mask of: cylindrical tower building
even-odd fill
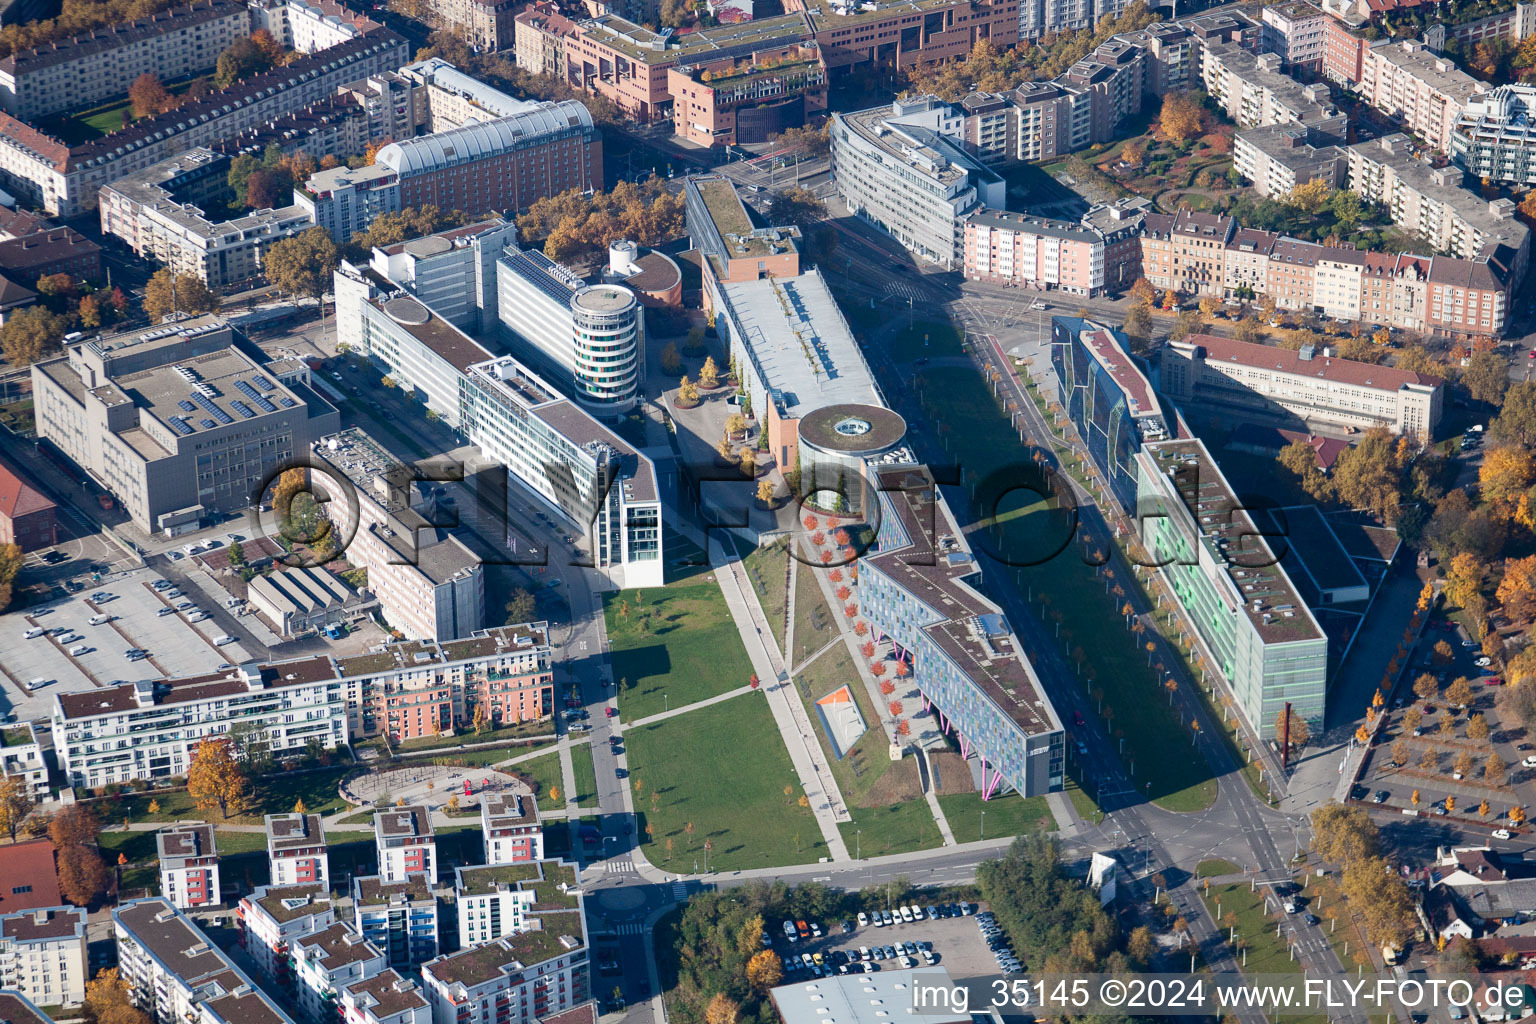
[[[622,286],[600,284],[581,288],[572,295],[570,305],[573,321],[574,376],[578,400],[595,414],[612,417],[629,411],[635,404],[638,390],[643,323],[641,307],[633,292]]]

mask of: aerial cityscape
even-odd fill
[[[0,1024],[830,1024],[1205,1021],[1496,1022],[1536,1014],[1536,427],[1536,3],[1493,0],[0,0]]]

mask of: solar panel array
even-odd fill
[[[280,405],[284,408],[292,408],[297,404],[294,400],[285,396],[280,396],[279,401]]]
[[[177,403],[179,408],[186,412],[194,412],[196,407],[189,401],[185,400],[182,400]]]
[[[230,404],[243,418],[254,418],[256,414],[250,407],[240,400],[232,400]]]
[[[201,426],[205,428],[212,428],[216,426],[214,421],[205,417],[199,421]]]
[[[193,429],[182,416],[170,416],[169,421],[178,434],[185,435],[193,433]]]
[[[257,388],[263,391],[272,391],[275,387],[268,379],[261,375],[254,375],[252,381]]]
[[[253,403],[264,411],[269,412],[275,412],[276,408],[270,400],[245,381],[236,380],[235,387]]]
[[[205,411],[209,413],[219,424],[233,423],[232,417],[214,403],[207,396],[200,394],[194,394],[193,401]]]
[[[557,278],[526,253],[518,251],[509,251],[503,256],[512,268],[542,293],[564,306],[568,306],[574,290]],[[538,254],[545,263],[549,262],[542,254]]]

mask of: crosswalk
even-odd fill
[[[603,862],[604,871],[606,874],[633,875],[638,873],[633,860],[629,858],[614,859]]]
[[[688,897],[689,893],[687,884],[679,880],[673,882],[671,887],[674,900],[678,902],[684,902]]]
[[[896,296],[916,302],[924,300],[925,296],[919,288],[907,283],[898,281],[894,281],[887,284],[885,291],[888,296]]]
[[[642,922],[633,921],[618,924],[614,931],[616,935],[636,935],[643,934],[645,929]]]

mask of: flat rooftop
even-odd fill
[[[249,899],[280,924],[301,918],[332,911],[333,907],[329,891],[324,889],[317,883],[277,887],[269,886],[259,888],[245,899]]]
[[[796,419],[829,404],[860,404],[884,407],[885,403],[862,352],[819,270],[813,269],[796,277],[763,279],[722,284],[726,299],[743,329],[742,341],[782,417]]]
[[[350,965],[362,963],[383,957],[381,953],[349,924],[337,922],[322,930],[294,940],[295,947],[315,948],[314,961],[330,971],[336,971]]]
[[[757,227],[731,180],[719,175],[696,175],[688,179],[689,186],[697,191],[705,210],[726,248],[726,257],[733,259],[757,259],[795,249],[800,235],[798,228],[791,226]]]
[[[381,837],[391,838],[429,837],[434,834],[429,809],[424,806],[410,806],[379,811],[374,814],[374,825],[376,833]]]
[[[668,29],[657,32],[616,15],[604,15],[578,22],[582,34],[635,60],[648,64],[688,63],[695,61],[742,55],[802,40],[814,32],[808,17],[800,12],[686,32],[678,32]]]
[[[355,893],[359,906],[376,906],[424,902],[436,903],[432,888],[423,875],[413,875],[403,881],[390,883],[382,881],[380,875],[355,878]]]
[[[914,986],[919,984],[949,987],[954,985],[945,967],[924,967],[916,970],[884,970],[877,973],[829,977],[780,986],[771,990],[770,997],[780,1020],[794,1024],[817,1021],[827,1024],[888,1024],[910,1011],[914,1001]],[[919,1018],[927,1024],[973,1024],[970,1015],[927,1011]]]
[[[986,181],[997,180],[997,174],[961,149],[951,140],[926,126],[902,123],[903,114],[894,113],[890,105],[838,115],[846,125],[867,144],[895,163],[904,165],[913,173],[936,183],[939,187],[947,189],[958,185],[970,176]]]
[[[111,383],[146,413],[164,425],[171,436],[195,443],[198,433],[238,424],[256,425],[269,417],[306,416],[305,406],[297,394],[263,372],[262,368],[238,348],[231,347],[114,378]]]
[[[422,1009],[429,1005],[414,982],[391,967],[369,979],[352,983],[345,990],[357,998],[358,1005],[370,1005],[375,1016],[383,1019],[415,1009]]]
[[[187,825],[163,832],[156,837],[160,861],[207,857],[217,857],[216,837],[211,825]]]
[[[1209,557],[1224,568],[1256,632],[1268,644],[1320,639],[1324,634],[1250,514],[1245,510],[1201,441],[1194,439],[1148,443],[1144,449],[1158,472],[1172,475],[1178,494],[1195,523],[1196,529]]]
[[[1499,240],[1516,248],[1521,247],[1530,230],[1515,218],[1499,216],[1490,207],[1490,203],[1462,186],[1463,170],[1454,164],[1442,170],[1412,156],[1408,137],[1399,133],[1346,147],[1350,156],[1390,167],[1395,176],[1410,187],[1452,211],[1454,215],[1484,236],[1482,244]]]
[[[82,933],[86,922],[86,910],[66,906],[65,908],[30,910],[17,912],[0,917],[0,937],[17,942],[27,942],[70,937]]]
[[[1206,334],[1191,334],[1179,344],[1202,348],[1208,361],[1233,363],[1250,367],[1324,379],[1335,383],[1393,391],[1409,386],[1438,387],[1445,382],[1437,376],[1314,353],[1308,358],[1299,351]]]
[[[1268,516],[1273,524],[1273,532],[1281,536],[1274,545],[1287,549],[1290,557],[1281,559],[1288,569],[1301,571],[1319,593],[1365,586],[1366,582],[1346,550],[1316,506],[1307,505],[1268,510]]]
[[[290,813],[278,815],[268,815],[265,820],[269,851],[275,852],[287,850],[324,846],[326,842],[320,815]]]
[[[1127,410],[1133,418],[1143,421],[1158,420],[1158,430],[1168,433],[1163,413],[1149,382],[1111,329],[1095,322],[1075,317],[1053,316],[1053,322],[1061,324],[1078,340],[1093,359],[1114,381],[1126,398]],[[1143,433],[1153,433],[1148,422],[1142,422]]]
[[[509,828],[538,823],[539,819],[536,801],[530,794],[487,794],[482,799],[482,814],[488,823],[489,828]]]

